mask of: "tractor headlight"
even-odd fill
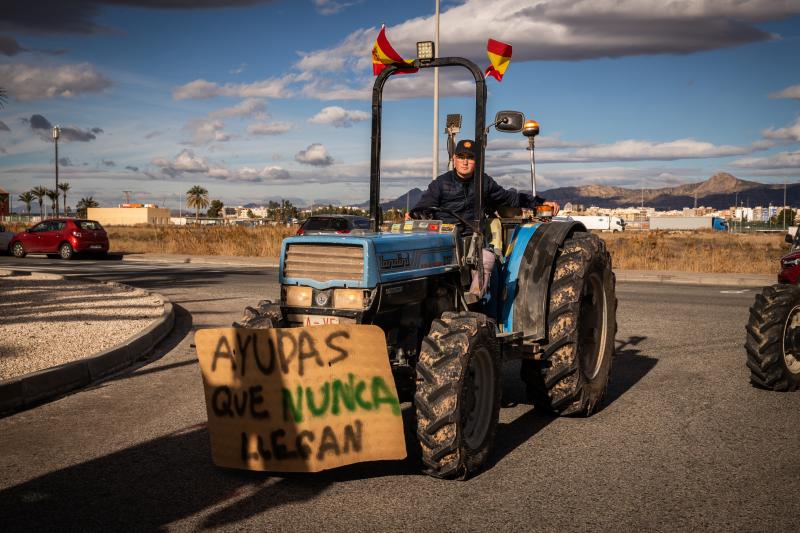
[[[286,305],[297,307],[311,307],[312,303],[312,287],[294,286],[285,286],[285,293],[284,291]]]
[[[333,302],[334,308],[343,309],[363,309],[364,305],[364,289],[334,289]]]

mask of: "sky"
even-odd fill
[[[197,184],[228,206],[288,199],[296,205],[362,203],[369,197],[372,69],[371,50],[382,23],[393,46],[407,60],[415,56],[415,42],[434,39],[435,0],[35,0],[7,0],[0,16],[0,85],[7,93],[0,115],[0,186],[12,193],[15,208],[23,207],[16,197],[36,186],[55,187],[53,125],[60,124],[59,179],[70,183],[69,206],[90,195],[105,207],[129,200],[178,208],[187,190]],[[654,188],[702,181],[721,171],[765,184],[800,181],[800,0],[442,0],[438,56],[465,56],[485,69],[487,38],[512,44],[514,55],[501,83],[487,78],[489,120],[498,110],[517,110],[541,123],[536,143],[537,190],[563,186],[600,185]],[[381,198],[394,198],[414,187],[424,188],[432,177],[433,115],[433,69],[388,79],[384,96]],[[490,131],[485,170],[502,185],[530,191],[529,155],[523,135]],[[440,68],[440,171],[446,172],[445,115],[459,112],[464,118],[461,139],[474,136],[474,83],[464,68]]]

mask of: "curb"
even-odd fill
[[[279,260],[274,259],[230,256],[205,256],[163,255],[131,254],[127,255],[123,254],[121,260],[129,262],[162,263],[179,264],[227,265],[245,267],[279,267]]]
[[[651,271],[621,270],[615,270],[617,282],[639,282],[669,284],[700,285],[709,286],[730,286],[754,288],[758,288],[778,283],[776,275],[754,274],[726,274],[679,272]]]
[[[163,303],[163,312],[161,317],[142,331],[118,345],[83,359],[6,380],[0,381],[0,416],[4,416],[16,411],[53,399],[66,393],[85,386],[129,366],[148,353],[164,338],[171,332],[174,326],[175,316],[173,304],[159,293],[148,292],[150,294],[159,297]],[[112,285],[128,287],[116,282],[107,282]],[[23,275],[30,272],[19,272]]]

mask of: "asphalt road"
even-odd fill
[[[186,264],[162,265],[108,261],[61,262],[31,257],[24,260],[2,257],[0,268],[13,266],[114,280],[164,293],[176,304],[177,326],[149,363],[49,404],[0,419],[0,530],[41,530],[55,527],[82,530],[138,529],[355,530],[484,530],[491,526],[511,530],[797,530],[800,483],[800,393],[775,394],[750,387],[744,361],[744,329],[754,289],[631,283],[619,283],[618,346],[606,408],[589,419],[553,419],[537,414],[524,402],[515,364],[506,365],[505,381],[509,397],[522,403],[502,410],[496,448],[486,471],[466,482],[443,482],[419,474],[418,459],[354,466],[316,475],[276,476],[217,468],[211,463],[201,378],[191,343],[193,329],[228,325],[248,303],[277,294],[276,270]]]

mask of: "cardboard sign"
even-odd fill
[[[289,472],[315,472],[363,461],[405,459],[406,453],[400,405],[390,367],[383,330],[375,326],[339,324],[301,328],[269,329],[222,328],[197,330],[195,340],[203,378],[213,461],[219,466],[264,471]]]

